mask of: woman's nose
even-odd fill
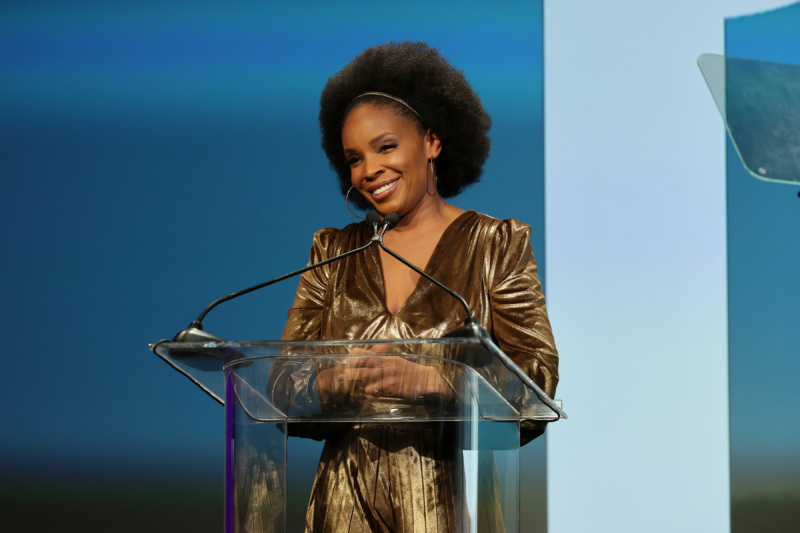
[[[376,178],[382,174],[383,169],[378,163],[374,157],[364,158],[364,164],[365,176],[367,180],[372,180]]]

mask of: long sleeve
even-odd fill
[[[331,273],[331,265],[326,265],[304,273],[301,277],[293,304],[288,312],[287,321],[282,334],[282,340],[313,340],[320,339],[326,293]],[[334,242],[337,229],[326,228],[315,233],[310,255],[309,265],[326,259],[332,256],[329,252]]]
[[[321,328],[325,298],[330,275],[330,266],[326,265],[306,272],[301,277],[292,307],[288,311],[287,321],[282,334],[282,340],[317,340],[321,338]],[[288,357],[272,366],[268,393],[276,404],[285,410],[295,402],[308,406],[322,407],[314,384],[318,370],[317,366],[308,361],[300,363]],[[297,436],[321,440],[342,429],[340,424],[326,424],[296,423],[290,425],[289,432],[290,436]],[[331,256],[330,249],[334,242],[336,229],[324,229],[315,233],[308,265],[324,260]]]
[[[492,333],[501,349],[552,399],[558,382],[558,356],[547,312],[537,267],[530,243],[530,227],[514,220],[507,220],[498,225],[490,241],[488,255],[491,259],[487,264],[489,281],[489,299],[492,317]],[[541,422],[524,421],[522,425],[522,444],[526,443],[542,433],[546,424]]]

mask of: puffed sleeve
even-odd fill
[[[549,396],[553,399],[558,381],[558,356],[534,257],[530,243],[530,226],[509,218],[497,225],[490,241],[487,257],[492,258],[487,263],[489,283],[489,298],[492,315],[492,334],[500,348]],[[544,432],[546,422],[523,421],[521,443],[526,443]]]
[[[282,334],[282,340],[315,340],[320,338],[323,310],[326,292],[331,272],[330,265],[326,265],[304,273],[301,277],[292,307],[288,311],[287,321]],[[326,259],[333,256],[332,249],[335,243],[336,229],[326,228],[315,233],[310,255],[309,265]]]
[[[293,304],[288,313],[287,321],[282,334],[282,340],[316,340],[320,338],[325,296],[331,273],[330,266],[326,265],[306,272],[301,277]],[[292,405],[300,405],[305,406],[312,411],[321,410],[321,403],[314,386],[318,368],[310,362],[286,357],[273,364],[268,385],[268,394],[279,409],[286,410]],[[308,265],[327,259],[335,254],[334,250],[336,229],[324,229],[315,233]],[[294,423],[290,425],[288,434],[320,440],[328,436],[333,428],[328,425]]]

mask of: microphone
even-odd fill
[[[228,295],[216,300],[206,307],[196,320],[190,323],[188,327],[175,335],[172,342],[185,343],[195,343],[218,342],[225,340],[203,330],[202,321],[211,310],[220,304],[292,277],[350,256],[365,250],[377,243],[381,243],[383,234],[399,222],[399,218],[395,213],[393,218],[389,220],[389,215],[382,221],[378,211],[372,210],[366,214],[366,222],[372,226],[374,234],[367,244],[357,248],[289,273]]]
[[[378,241],[379,246],[385,251],[393,257],[439,287],[458,300],[467,312],[467,318],[462,326],[444,335],[443,338],[450,337],[489,338],[488,332],[481,326],[465,299],[455,291],[446,286],[424,271],[411,263],[384,245],[382,237],[385,232],[399,224],[400,218],[395,212],[386,215],[383,220],[384,228]]]
[[[370,210],[366,216],[366,222],[372,226],[375,235],[378,235],[379,227],[382,221],[380,216],[378,212],[374,210]]]
[[[386,215],[383,220],[383,223],[386,228],[384,232],[389,230],[395,227],[400,221],[400,217],[395,213],[393,212]]]

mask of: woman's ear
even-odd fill
[[[441,142],[437,135],[430,130],[428,130],[425,137],[427,150],[427,159],[434,159],[438,157],[441,151]]]

